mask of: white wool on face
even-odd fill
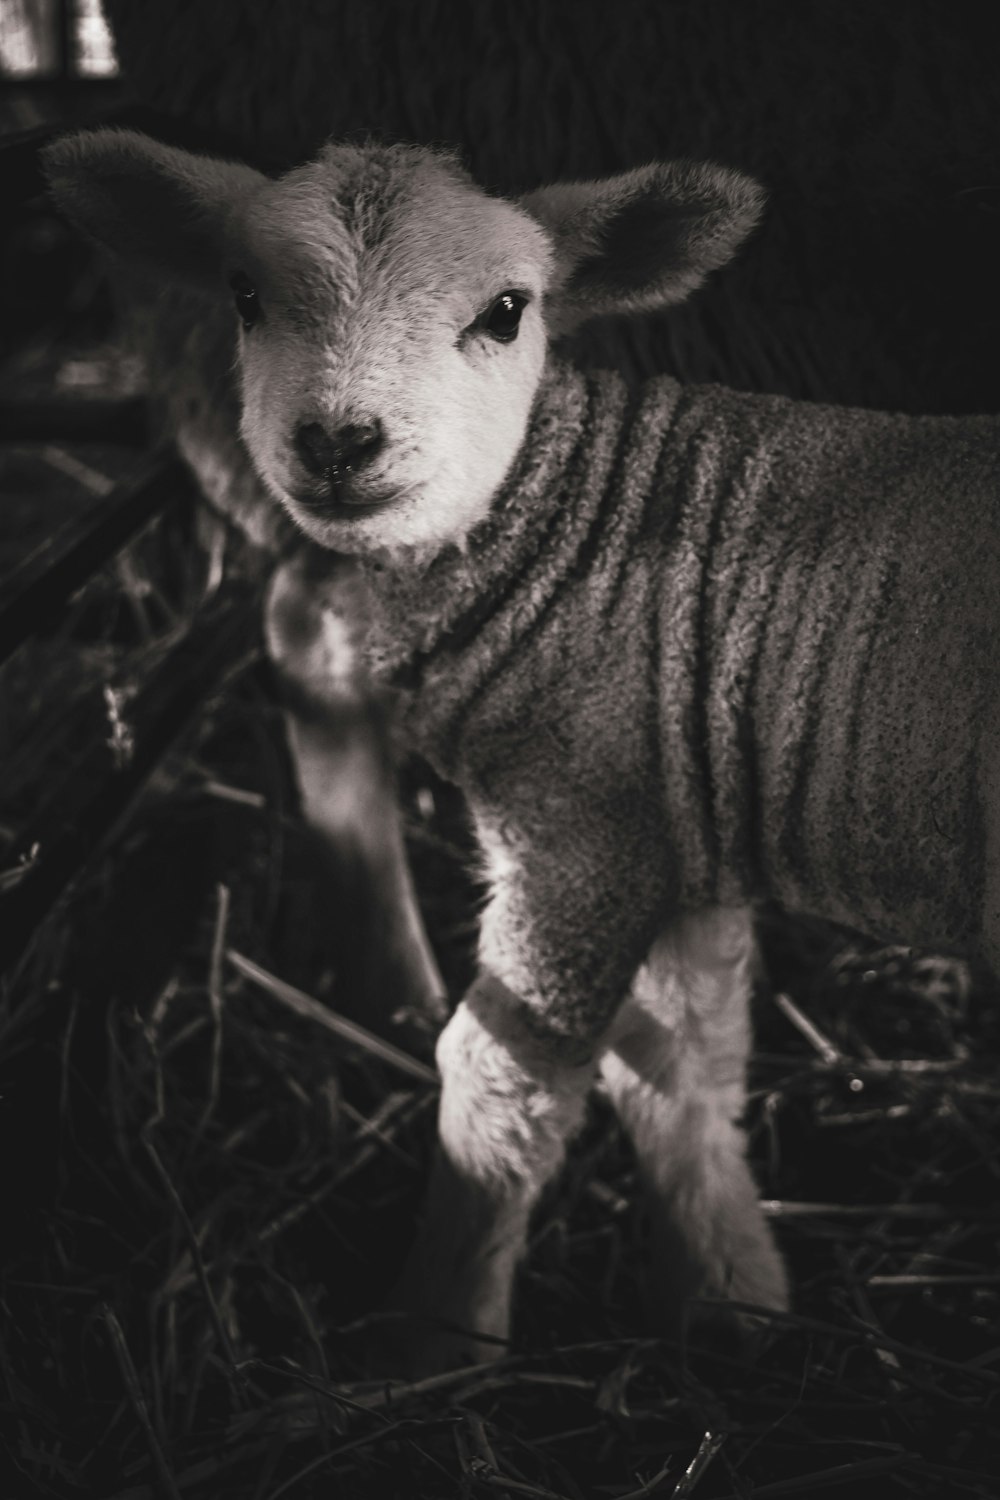
[[[262,311],[259,323],[242,337],[243,437],[263,478],[305,531],[322,544],[344,551],[438,549],[445,541],[460,541],[485,513],[520,446],[546,354],[542,305],[551,259],[546,235],[522,210],[475,189],[449,160],[409,148],[329,148],[316,162],[263,189],[247,206],[238,228],[240,268],[256,286]],[[318,422],[330,433],[349,423],[381,423],[386,444],[363,474],[362,492],[393,502],[383,513],[334,516],[310,500],[293,442],[299,425]],[[496,343],[475,322],[507,291],[527,299],[516,340]]]

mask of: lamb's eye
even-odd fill
[[[517,336],[522,312],[527,299],[514,292],[507,292],[498,297],[487,311],[483,320],[483,325],[487,333],[495,340],[502,342],[512,342]]]
[[[235,306],[245,329],[250,330],[259,319],[261,310],[257,292],[249,278],[244,272],[238,271],[229,276],[229,284],[234,294]]]

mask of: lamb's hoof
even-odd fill
[[[693,1301],[684,1307],[679,1341],[685,1358],[702,1356],[751,1365],[756,1363],[769,1342],[774,1325],[768,1309],[762,1307],[759,1313],[750,1311],[747,1307],[735,1307],[724,1301]]]
[[[789,1287],[785,1266],[764,1220],[755,1212],[736,1223],[723,1223],[716,1232],[694,1246],[669,1213],[654,1219],[651,1252],[646,1278],[647,1312],[659,1335],[683,1348],[685,1355],[698,1351],[741,1360],[753,1359],[770,1337],[776,1315],[788,1311]],[[713,1253],[704,1253],[706,1240]]]
[[[371,1378],[410,1383],[475,1365],[492,1363],[504,1356],[508,1350],[505,1341],[481,1336],[474,1331],[447,1324],[437,1320],[406,1313],[386,1313],[369,1331],[366,1341],[366,1366]]]
[[[744,1259],[740,1275],[718,1274],[718,1267],[698,1272],[689,1267],[679,1288],[675,1279],[649,1274],[646,1285],[646,1312],[655,1331],[686,1358],[695,1353],[752,1363],[770,1340],[775,1326],[775,1316],[786,1311],[789,1305],[788,1286],[783,1263],[768,1242],[762,1254]]]

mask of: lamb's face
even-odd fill
[[[243,438],[262,477],[307,533],[321,543],[346,552],[415,546],[428,551],[461,538],[485,515],[522,442],[546,354],[541,302],[551,270],[547,234],[517,205],[487,197],[447,159],[405,148],[330,147],[315,163],[257,189],[241,203],[232,221],[231,283],[242,327]]]
[[[416,548],[426,553],[463,539],[488,510],[522,443],[545,359],[546,325],[560,333],[593,316],[665,308],[683,299],[731,255],[755,223],[763,200],[758,186],[740,174],[704,163],[652,163],[603,180],[543,186],[516,203],[490,198],[446,155],[416,146],[328,146],[316,161],[274,182],[244,164],[193,155],[129,131],[101,130],[62,138],[44,151],[52,194],[79,226],[123,261],[182,283],[223,307],[228,280],[243,327],[240,339],[244,439],[262,478],[305,530],[320,543],[345,551]]]

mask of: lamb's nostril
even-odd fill
[[[327,475],[335,479],[344,477],[372,460],[384,444],[384,431],[380,421],[346,424],[330,433],[318,422],[301,424],[295,432],[294,443],[297,454],[309,472],[315,475]]]
[[[376,420],[372,422],[348,424],[337,430],[334,435],[334,443],[341,456],[340,461],[345,468],[357,467],[372,460],[383,446],[384,434],[381,422]]]
[[[336,446],[322,425],[318,421],[300,425],[295,432],[294,443],[297,454],[310,473],[320,475],[337,467],[338,455]]]

